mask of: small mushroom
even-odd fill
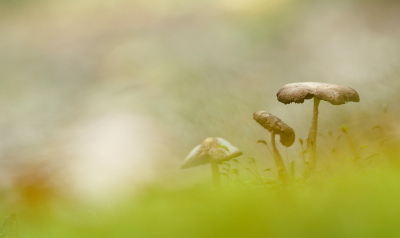
[[[316,162],[316,142],[318,122],[318,107],[321,99],[335,105],[345,104],[348,102],[359,102],[360,100],[358,93],[353,89],[349,87],[335,84],[331,84],[314,82],[305,82],[303,83],[295,83],[287,84],[278,91],[277,96],[277,100],[285,104],[296,103],[303,103],[305,99],[310,99],[314,98],[314,103],[312,123],[307,140],[307,145],[308,157],[311,157],[310,152],[312,150],[312,159],[309,159],[309,164],[310,168],[315,168]]]
[[[280,141],[283,146],[290,147],[294,143],[295,139],[295,134],[294,130],[278,118],[270,113],[263,111],[258,111],[253,114],[253,119],[270,132],[271,132],[271,142],[273,149],[274,159],[277,165],[279,171],[281,171],[284,182],[287,182],[289,179],[289,175],[282,158],[279,152],[276,147],[275,138],[275,134],[280,134]]]
[[[181,169],[184,169],[201,165],[208,163],[211,163],[213,180],[214,187],[219,190],[220,184],[219,169],[218,164],[232,159],[243,154],[234,146],[227,141],[221,138],[213,137],[209,138],[205,139],[203,143],[195,147],[184,160],[181,166]]]

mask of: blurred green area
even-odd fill
[[[0,220],[15,212],[18,216],[20,237],[341,237],[398,237],[399,146],[400,142],[399,111],[400,14],[399,1],[297,1],[293,0],[145,1],[68,1],[0,1],[0,183],[1,189]],[[312,103],[284,105],[276,101],[276,93],[285,83],[313,81],[341,84],[352,87],[360,94],[361,102],[335,106],[323,101],[320,106],[318,145],[318,171],[308,180],[302,180],[303,168],[300,144],[296,142],[288,151],[288,159],[295,162],[297,179],[288,189],[276,184],[276,167],[267,149],[256,141],[264,138],[269,144],[269,133],[252,119],[253,111],[264,110],[272,113],[294,128],[297,138],[305,140],[311,123]],[[267,190],[249,173],[243,170],[241,180],[232,175],[229,182],[223,177],[223,191],[219,194],[211,188],[211,171],[208,165],[179,171],[180,164],[192,148],[211,136],[221,137],[231,142],[245,153],[238,160],[245,164],[249,155],[255,158],[259,169],[268,185]],[[339,128],[346,124],[352,144]],[[286,159],[284,147],[278,145],[282,156]],[[354,157],[354,148],[360,157]],[[262,172],[266,168],[273,172]]]
[[[338,168],[332,176],[316,176],[306,182],[299,179],[294,184],[287,188],[272,186],[265,190],[258,184],[252,182],[244,184],[231,180],[229,184],[225,183],[224,190],[219,193],[210,189],[206,183],[184,189],[173,189],[154,184],[124,202],[117,205],[96,208],[92,206],[79,206],[62,202],[55,202],[27,211],[19,210],[20,237],[125,237],[134,235],[136,237],[332,237],[375,237],[383,235],[387,237],[398,237],[399,209],[398,199],[399,195],[399,168],[394,169],[387,166],[380,166],[355,170]]]

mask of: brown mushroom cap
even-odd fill
[[[263,111],[258,111],[253,114],[253,119],[255,120],[262,126],[269,131],[280,135],[280,140],[281,144],[287,147],[289,147],[294,143],[295,139],[295,134],[294,130],[278,118],[270,113]]]
[[[311,99],[314,97],[328,102],[334,105],[339,105],[344,104],[348,102],[359,102],[360,100],[358,93],[354,89],[349,87],[336,84],[332,84],[313,82],[305,82],[303,83],[294,83],[288,84],[283,87],[278,91],[277,95],[278,101],[279,101],[285,104],[296,103],[303,103],[305,99]]]
[[[184,160],[181,166],[181,169],[184,169],[208,163],[212,160],[214,160],[220,163],[231,160],[231,159],[242,155],[242,152],[240,151],[234,146],[227,141],[221,138],[211,137],[206,139],[203,143],[195,147]]]

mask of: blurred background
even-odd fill
[[[398,141],[400,112],[398,107],[400,84],[400,5],[399,1],[379,0],[304,1],[290,0],[139,0],[131,1],[121,0],[19,1],[0,0],[0,185],[4,191],[22,187],[22,193],[5,193],[6,199],[13,200],[40,194],[35,200],[55,191],[71,198],[89,202],[113,201],[152,181],[163,181],[174,186],[189,186],[208,179],[211,187],[211,171],[207,165],[185,170],[179,169],[181,163],[190,151],[208,137],[222,137],[243,151],[243,158],[254,156],[262,168],[276,170],[271,156],[264,146],[255,143],[261,139],[269,141],[270,134],[252,119],[252,113],[258,110],[265,110],[279,117],[296,131],[296,138],[306,138],[311,124],[312,100],[300,104],[283,105],[276,100],[276,92],[287,83],[310,81],[342,84],[353,88],[360,94],[361,102],[337,106],[324,102],[320,103],[319,140],[322,144],[331,130],[335,137],[340,135],[339,126],[348,125],[350,132],[359,131],[353,138],[358,147],[369,141],[364,155],[372,154],[381,141],[374,139],[380,134],[370,129],[376,126],[391,128],[387,132],[393,141]],[[300,163],[300,145],[296,142],[288,151],[289,158]],[[320,154],[328,153],[333,148],[327,146],[318,148]],[[329,159],[322,156],[320,167]],[[281,152],[285,156],[285,147],[278,145]]]

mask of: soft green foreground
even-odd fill
[[[118,206],[95,209],[89,209],[72,205],[52,206],[36,214],[25,211],[20,214],[20,237],[139,237],[289,237],[395,237],[400,237],[400,170],[389,166],[382,166],[378,169],[369,167],[344,169],[333,174],[318,175],[306,182],[299,180],[289,188],[270,187],[266,190],[261,188],[231,183],[231,188],[225,186],[225,190],[220,193],[211,190],[207,185],[184,189],[171,190],[158,185],[151,186],[134,199]]]

